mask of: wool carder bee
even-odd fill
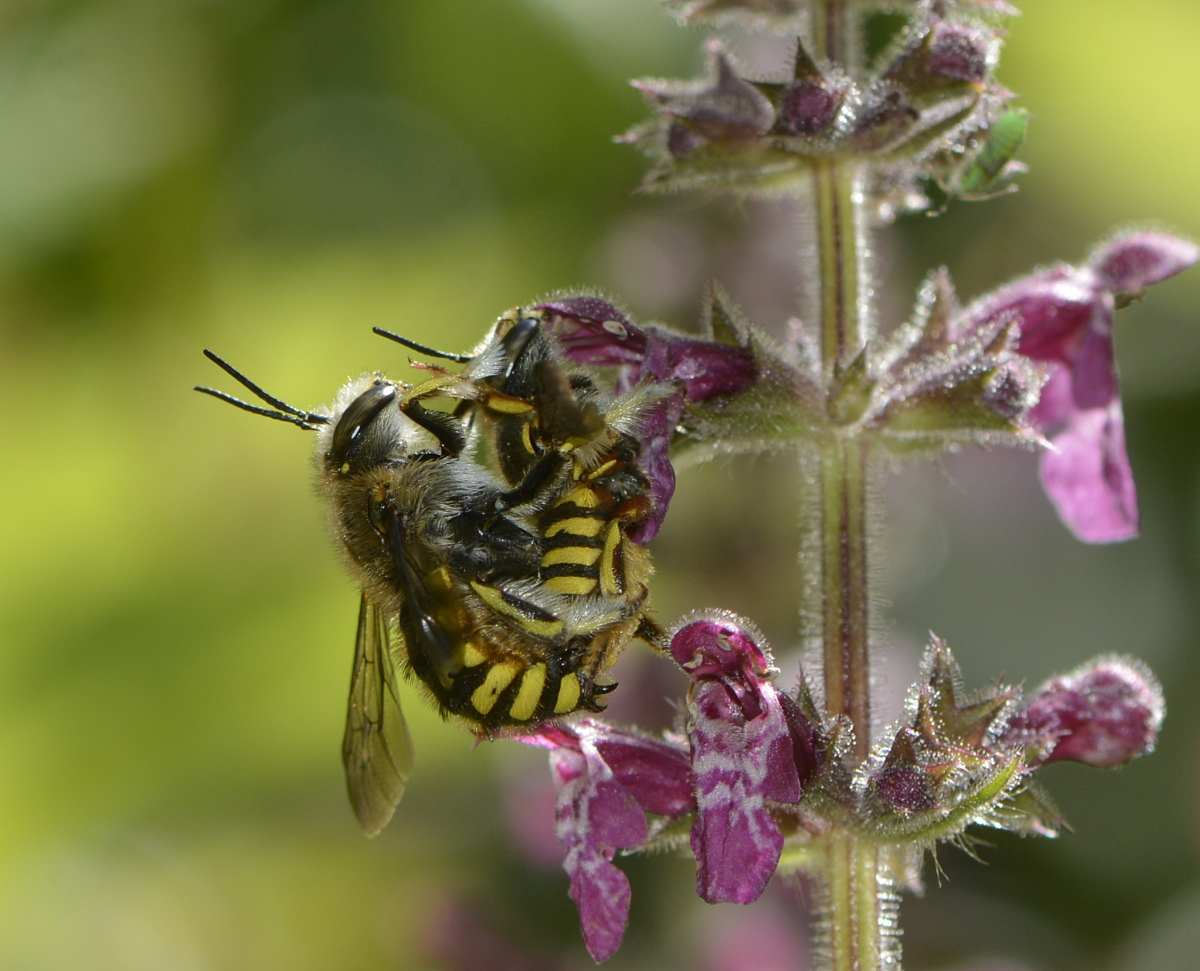
[[[379,332],[429,356],[465,363],[461,372],[423,363],[428,379],[411,386],[372,373],[349,382],[330,408],[304,412],[270,395],[210,351],[205,354],[267,405],[265,409],[207,387],[197,389],[249,411],[319,432],[314,464],[334,537],[362,593],[343,753],[352,805],[369,836],[388,822],[412,772],[413,748],[397,695],[396,664],[416,678],[444,715],[455,717],[480,736],[519,732],[579,710],[601,710],[601,696],[616,686],[602,679],[621,649],[636,635],[656,644],[662,633],[645,615],[649,558],[627,531],[651,512],[646,480],[637,465],[636,423],[659,393],[649,387],[610,403],[587,376],[568,370],[536,312],[515,311],[502,317],[482,346],[469,356],[442,353],[387,332]]]

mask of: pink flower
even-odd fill
[[[714,611],[683,625],[671,639],[670,653],[694,680],[688,691],[688,727],[698,809],[691,833],[691,846],[697,862],[697,893],[708,902],[751,903],[761,895],[780,860],[784,840],[766,802],[798,803],[803,787],[817,764],[812,734],[794,701],[774,687],[770,657],[758,644],[761,638],[750,624],[728,613]]]
[[[750,903],[760,896],[779,863],[784,839],[767,803],[796,803],[820,762],[818,732],[795,700],[775,688],[770,658],[753,626],[729,613],[717,612],[692,617],[672,636],[670,654],[693,679],[688,695],[688,742],[657,738],[589,719],[543,727],[524,742],[551,749],[551,764],[557,791],[556,828],[587,948],[598,962],[614,954],[627,926],[631,895],[628,879],[612,862],[617,851],[645,848],[654,838],[645,813],[673,821],[693,816],[690,845],[697,862],[697,893],[708,902]]]
[[[1034,426],[1048,436],[1054,449],[1042,455],[1040,470],[1043,485],[1065,524],[1082,540],[1095,543],[1121,541],[1136,535],[1138,524],[1136,491],[1125,445],[1123,419],[1113,347],[1113,311],[1140,296],[1145,287],[1171,277],[1196,262],[1200,252],[1194,244],[1162,233],[1136,232],[1120,236],[1099,248],[1083,266],[1057,265],[1016,282],[978,301],[967,310],[958,327],[961,334],[1005,317],[1016,317],[1019,325],[1018,353],[1051,368],[1051,375],[1031,416]]]
[[[585,945],[597,963],[611,957],[620,945],[628,921],[631,893],[628,878],[611,862],[617,850],[642,847],[650,834],[645,812],[669,817],[687,814],[695,809],[689,760],[685,751],[662,741],[587,719],[562,726],[545,726],[526,742],[551,749],[551,765],[557,790],[556,832],[564,854],[563,866],[570,878],[570,895],[577,905]]]

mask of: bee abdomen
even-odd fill
[[[451,688],[441,701],[446,711],[477,724],[486,731],[528,724],[535,724],[585,708],[594,708],[595,684],[572,666],[557,665],[552,661],[541,661],[531,664],[512,659],[500,660],[484,660],[474,666],[465,667],[453,676]],[[472,660],[470,646],[466,660]]]

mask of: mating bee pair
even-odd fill
[[[414,364],[431,375],[416,386],[393,382],[376,373],[346,384],[331,410],[301,411],[268,394],[210,351],[205,354],[271,408],[252,405],[210,388],[197,389],[249,411],[319,432],[315,463],[333,534],[362,593],[343,753],[352,805],[369,835],[387,823],[412,772],[413,748],[397,694],[396,662],[417,678],[439,708],[482,736],[527,728],[581,709],[600,710],[599,697],[616,686],[600,680],[626,643],[636,635],[655,642],[662,634],[645,615],[650,559],[627,533],[652,512],[647,480],[638,467],[637,423],[660,396],[652,386],[610,403],[587,375],[569,371],[545,326],[544,313],[517,309],[502,317],[481,347],[470,356],[441,353],[385,331],[377,332],[423,354],[466,364],[459,373],[430,364]],[[437,401],[450,410],[426,408]]]

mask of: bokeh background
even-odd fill
[[[0,11],[0,416],[0,969],[543,969],[589,967],[553,848],[545,757],[512,744],[479,746],[406,693],[419,770],[389,829],[367,842],[345,803],[339,753],[357,598],[330,550],[308,467],[309,438],[191,393],[198,382],[234,389],[199,353],[211,346],[286,400],[312,406],[364,368],[406,373],[405,354],[369,333],[379,325],[455,350],[473,346],[500,311],[556,288],[589,284],[619,294],[637,315],[692,327],[703,281],[717,275],[760,325],[778,331],[790,313],[797,279],[785,220],[764,207],[632,196],[643,161],[610,138],[644,116],[629,76],[696,74],[702,34],[679,29],[649,0],[6,0]],[[1054,842],[985,835],[981,864],[944,847],[925,896],[903,904],[907,966],[1183,971],[1200,951],[1200,599],[1200,271],[1193,270],[1122,314],[1118,325],[1130,448],[1142,497],[1143,537],[1118,548],[1087,548],[1070,539],[1038,490],[1032,455],[968,454],[894,480],[889,548],[893,646],[882,692],[895,701],[931,628],[951,643],[974,685],[1002,676],[1033,684],[1096,653],[1129,652],[1147,659],[1165,683],[1170,712],[1158,754],[1114,774],[1054,766],[1044,777],[1076,831]],[[1078,259],[1114,225],[1151,222],[1200,236],[1198,7],[1190,0],[1030,0],[1012,28],[1000,77],[1034,114],[1020,194],[905,221],[879,239],[882,319],[900,321],[926,268],[946,263],[967,297],[1053,258]],[[666,621],[695,606],[729,606],[758,620],[788,669],[795,672],[796,493],[788,460],[730,461],[687,472],[656,549],[658,614]],[[709,908],[695,899],[687,859],[627,860],[635,894],[630,932],[611,968],[804,969],[802,893],[778,887],[753,908]],[[670,720],[681,686],[661,664],[635,649],[623,662],[616,710],[647,725]],[[776,49],[732,38],[744,57],[769,67]]]

